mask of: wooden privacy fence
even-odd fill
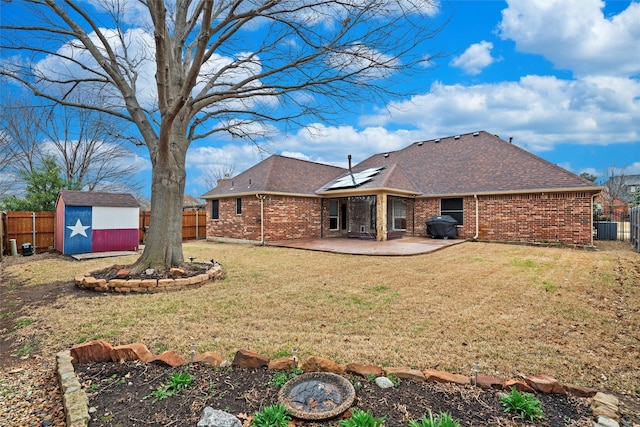
[[[0,253],[11,256],[11,240],[15,239],[18,254],[21,253],[22,245],[27,243],[31,245],[35,253],[47,252],[54,247],[55,221],[55,212],[1,212],[0,217]],[[202,239],[206,238],[206,214],[204,210],[198,211],[183,211],[182,224],[182,237],[183,241],[187,240]],[[151,211],[141,211],[139,219],[139,235],[140,243],[144,243],[144,235],[149,226]]]
[[[631,229],[630,231],[631,237],[630,239],[632,244],[637,251],[640,252],[640,206],[637,206],[631,209],[630,219]]]

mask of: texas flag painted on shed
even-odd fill
[[[63,229],[59,236],[64,238],[62,243],[56,238],[56,248],[66,254],[72,254],[126,250],[137,250],[139,242],[139,209],[133,196],[128,195],[134,202],[120,194],[112,193],[78,192],[65,191],[60,194],[56,211],[57,217],[56,222],[58,230]],[[136,207],[129,206],[135,202]]]

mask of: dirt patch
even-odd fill
[[[171,368],[130,362],[122,364],[108,363],[75,366],[82,384],[89,392],[90,405],[96,410],[92,416],[91,426],[136,426],[196,425],[204,408],[208,406],[231,413],[246,421],[256,412],[267,406],[277,403],[278,387],[272,384],[274,373],[261,369],[254,370],[215,368],[200,365],[178,368]],[[448,412],[464,426],[521,426],[529,424],[503,411],[497,391],[485,391],[448,384],[421,383],[405,380],[392,389],[381,389],[371,380],[359,377],[349,377],[357,392],[353,407],[366,411],[377,417],[385,417],[387,427],[406,426],[411,419],[418,419],[430,410],[435,413]],[[588,400],[564,396],[539,395],[546,417],[536,425],[545,426],[586,427],[591,425]],[[194,378],[193,383],[180,393],[155,402],[151,393],[166,384],[174,372],[189,372]],[[336,426],[340,420],[298,422],[295,425],[318,426]]]

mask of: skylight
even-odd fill
[[[340,178],[334,181],[326,190],[331,190],[357,187],[370,181],[373,180],[373,176],[377,175],[385,167],[378,167],[374,168],[370,168],[360,172],[352,173],[346,176]]]

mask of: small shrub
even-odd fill
[[[169,383],[165,385],[160,386],[149,395],[145,396],[143,399],[153,398],[152,402],[154,403],[179,393],[186,388],[193,382],[194,378],[193,376],[186,372],[175,372],[169,379]]]
[[[393,374],[389,374],[391,375],[387,375],[387,378],[393,383],[394,387],[398,387],[401,383],[401,379],[395,375]]]
[[[279,371],[274,373],[270,381],[269,380],[269,385],[272,385],[280,389],[286,382],[295,377],[303,372],[300,368],[292,368],[289,372],[283,371]]]
[[[339,424],[342,427],[378,427],[382,425],[387,417],[377,418],[367,411],[366,412],[358,409],[353,409],[351,418],[345,419],[340,421]]]
[[[524,420],[536,421],[540,418],[544,417],[544,414],[541,403],[533,394],[524,392],[522,394],[513,387],[510,394],[503,394],[500,398],[501,404],[505,407],[504,412],[514,412]]]
[[[460,424],[452,419],[450,414],[447,412],[442,412],[434,417],[433,413],[429,410],[429,418],[424,415],[418,420],[409,420],[409,427],[460,427]]]
[[[255,413],[251,425],[258,427],[287,427],[289,422],[292,420],[289,412],[283,404],[279,403],[279,404],[270,405]]]

